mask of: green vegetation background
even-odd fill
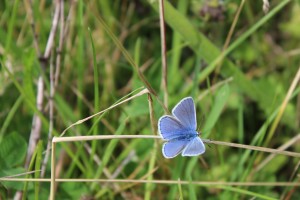
[[[0,3],[0,177],[17,174],[27,171],[24,166],[34,114],[38,113],[36,107],[38,77],[42,75],[45,85],[43,109],[39,116],[43,116],[40,142],[37,148],[28,171],[39,170],[45,153],[49,128],[50,64],[56,70],[60,67],[53,100],[54,104],[53,135],[58,135],[70,124],[107,108],[125,96],[145,85],[137,71],[129,61],[129,54],[158,96],[152,95],[155,121],[164,114],[162,106],[158,103],[157,98],[163,99],[165,92],[162,88],[161,46],[158,4],[157,0],[132,0],[64,1],[64,34],[63,43],[58,40],[62,29],[59,23],[50,56],[45,59],[40,56],[34,43],[35,39],[43,56],[53,21],[55,1],[33,1],[29,10],[27,1],[5,0]],[[224,59],[220,59],[222,50],[242,0],[215,1],[201,0],[165,1],[166,40],[168,69],[168,89],[169,111],[183,97],[192,96],[196,103],[198,123],[202,138],[277,148],[286,143],[299,134],[299,86],[294,92],[275,131],[269,129],[275,118],[299,67],[300,55],[300,1],[272,0],[269,13],[263,13],[262,1],[245,1],[228,47],[223,51]],[[258,168],[269,154],[218,146],[208,146],[204,156],[193,158],[179,157],[169,160],[164,158],[161,153],[162,142],[151,139],[128,139],[69,143],[58,145],[56,161],[60,164],[59,178],[141,179],[238,182],[299,182],[299,177],[292,175],[300,159],[283,156],[277,156],[262,167]],[[77,199],[87,197],[101,199],[246,199],[253,197],[265,199],[300,198],[299,187],[252,186],[242,187],[231,186],[151,184],[66,182],[58,184],[56,199]],[[144,95],[109,111],[68,131],[65,136],[82,135],[155,135],[151,127],[148,98]],[[0,199],[13,198],[17,190],[23,190],[27,199],[45,199],[49,194],[49,182],[32,183],[0,181]],[[287,150],[300,152],[299,142]],[[50,177],[51,163],[49,159],[45,177]],[[29,16],[33,16],[35,37]],[[40,177],[39,171],[28,177]],[[62,43],[62,51],[58,51]]]

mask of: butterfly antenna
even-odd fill
[[[205,115],[202,115],[201,122],[200,120],[200,125],[201,127],[204,123],[205,119]]]

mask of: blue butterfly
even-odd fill
[[[165,158],[173,158],[182,152],[182,156],[196,156],[205,153],[205,146],[202,140],[198,136],[199,134],[196,130],[197,126],[195,106],[192,97],[186,97],[179,102],[172,110],[172,115],[165,115],[160,118],[158,122],[158,129],[161,136],[166,141],[163,145],[162,152]]]

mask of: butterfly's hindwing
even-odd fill
[[[204,153],[205,151],[205,146],[201,139],[198,137],[196,137],[190,141],[185,147],[183,150],[182,155],[183,156],[196,156]]]
[[[172,140],[167,142],[163,144],[162,152],[165,158],[172,158],[176,156],[181,153],[184,148],[185,148],[189,141],[187,140],[180,140],[174,139]]]

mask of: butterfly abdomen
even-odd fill
[[[171,139],[171,141],[176,140],[178,140],[189,141],[198,136],[198,132],[193,130],[190,130],[185,133],[185,134],[175,138]]]

